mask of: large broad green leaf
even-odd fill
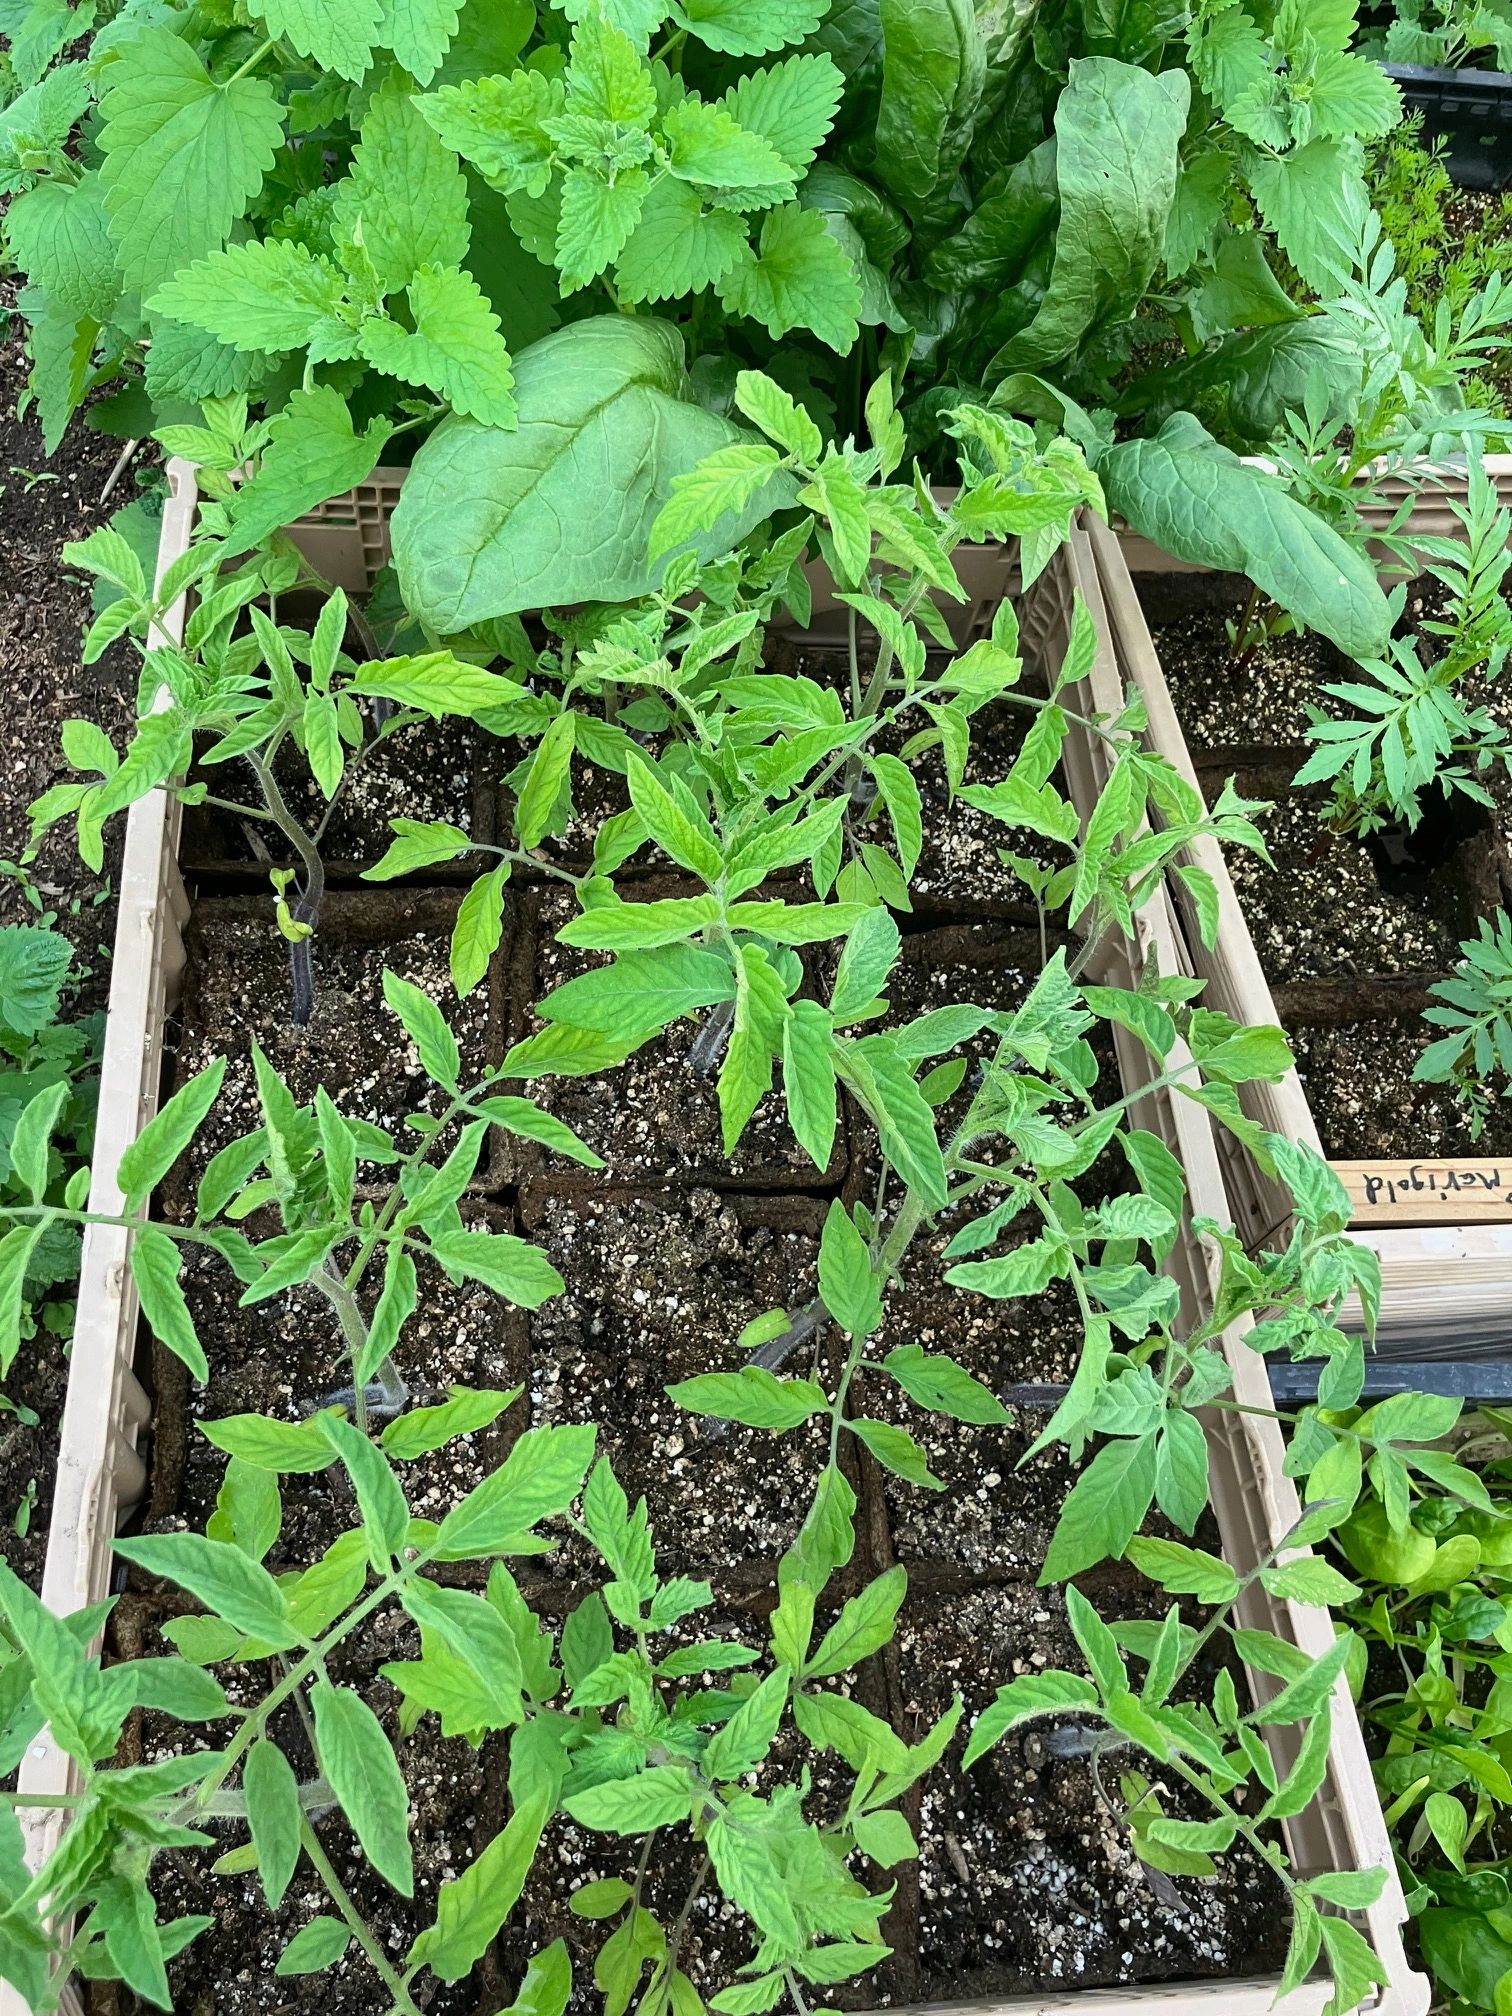
[[[6,220],[10,254],[33,285],[42,289],[50,301],[80,318],[105,319],[114,307],[121,289],[98,176],[89,175],[72,185],[48,179],[11,201]]]
[[[1032,322],[1002,347],[988,368],[993,381],[1013,370],[1035,370],[1066,357],[1098,326],[1131,313],[1159,266],[1179,170],[1178,151],[1188,116],[1191,86],[1184,71],[1174,70],[1158,76],[1112,58],[1094,57],[1071,62],[1069,81],[1055,109],[1056,163],[1061,212],[1050,284]]]
[[[1129,388],[1119,410],[1143,412],[1147,428],[1161,423],[1174,412],[1198,405],[1227,440],[1261,447],[1274,438],[1288,411],[1301,412],[1309,384],[1316,373],[1329,390],[1332,413],[1343,412],[1359,386],[1359,356],[1320,316],[1300,320],[1240,330],[1183,363],[1152,373]]]
[[[1166,552],[1199,565],[1248,574],[1279,605],[1357,659],[1381,655],[1391,628],[1388,606],[1369,561],[1290,494],[1280,482],[1247,465],[1215,441],[1190,413],[1178,413],[1154,437],[1121,444],[1104,453],[1097,467],[1111,508]]]
[[[1184,38],[1190,10],[1179,0],[1083,0],[1082,15],[1086,44],[1092,54],[1115,56],[1129,63],[1144,64],[1170,42]]]
[[[1003,287],[1016,280],[1045,235],[1053,230],[1059,207],[1056,140],[1049,137],[1008,169],[990,179],[976,205],[959,230],[930,250],[924,272],[929,285],[941,290]]]
[[[980,103],[986,74],[986,49],[971,0],[881,0],[880,14],[884,45],[882,95],[877,117],[876,174],[907,208],[920,204],[952,177],[966,154]]]
[[[707,454],[745,436],[738,427],[687,399],[682,338],[671,326],[646,318],[608,316],[577,322],[542,339],[514,359],[518,428],[508,433],[456,416],[443,423],[418,452],[393,520],[394,558],[407,604],[417,617],[443,634],[524,609],[588,600],[629,600],[650,590],[657,572],[646,562],[650,525],[670,494],[672,480]],[[696,543],[704,558],[718,554],[791,497],[787,479],[773,479],[741,513],[728,515]]]
[[[125,285],[145,292],[221,244],[260,186],[282,136],[282,113],[270,84],[255,75],[214,81],[193,49],[167,26],[140,27],[126,39],[107,68],[101,106],[106,119],[99,136],[106,209]]]

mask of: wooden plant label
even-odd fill
[[[1512,1160],[1469,1157],[1461,1159],[1428,1159],[1420,1161],[1335,1161],[1329,1164],[1345,1185],[1354,1204],[1353,1224],[1361,1226],[1512,1222]]]

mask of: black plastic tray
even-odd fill
[[[1512,183],[1512,74],[1468,69],[1439,69],[1386,63],[1385,70],[1400,85],[1407,110],[1422,112],[1425,140],[1441,139],[1446,145],[1445,164],[1456,186],[1472,190],[1498,190]]]

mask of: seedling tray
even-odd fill
[[[151,1402],[134,1373],[139,1325],[127,1267],[128,1235],[95,1229],[86,1243],[61,1465],[43,1592],[51,1606],[65,1614],[107,1592],[116,1525],[141,1497],[145,1473],[136,1445],[151,1416]],[[164,1079],[164,1035],[184,964],[183,924],[189,910],[177,864],[178,821],[174,803],[158,792],[130,813],[101,1102],[102,1121],[92,1195],[99,1211],[121,1208],[114,1173],[121,1151],[155,1110]],[[1210,1421],[1212,1497],[1224,1555],[1242,1574],[1276,1547],[1300,1515],[1276,1423],[1251,1414],[1227,1413]],[[1392,1866],[1390,1848],[1354,1709],[1342,1684],[1334,1701],[1329,1774],[1323,1792],[1305,1813],[1284,1824],[1289,1853],[1300,1874]],[[1030,673],[1059,666],[1078,594],[1094,613],[1099,649],[1080,704],[1101,711],[1119,703],[1114,641],[1088,537],[1080,532],[1023,599],[1022,620]],[[1139,1122],[1161,1134],[1186,1167],[1194,1212],[1229,1221],[1231,1212],[1212,1136],[1199,1109],[1155,1091],[1140,1101]],[[1099,2007],[1198,2013],[1221,2001],[1228,2016],[1260,2016],[1272,2005],[1278,1982],[1269,1978],[1157,1984],[1094,1994]],[[1401,1941],[1403,1895],[1390,1875],[1380,1900],[1360,1916],[1391,1984],[1372,2005],[1386,2016],[1420,2016],[1428,2001],[1428,1982],[1408,1968]],[[295,535],[340,533],[364,582],[382,557],[396,482],[381,475]],[[1151,956],[1168,972],[1178,958],[1176,922],[1161,902],[1140,913],[1137,937],[1103,947],[1104,978],[1132,987]],[[1240,1607],[1243,1623],[1274,1630],[1315,1657],[1332,1641],[1327,1613],[1270,1597],[1255,1582]],[[1218,1263],[1187,1228],[1171,1260],[1189,1315],[1210,1304]],[[36,1800],[68,1795],[70,1763],[43,1732],[21,1766],[21,1790]],[[195,502],[194,471],[174,463],[159,574],[187,545]],[[1223,1339],[1239,1401],[1263,1407],[1268,1399],[1265,1369],[1237,1324]],[[1089,1996],[1072,1992],[957,2003],[958,2016],[1081,2011]],[[1099,784],[1099,749],[1077,741],[1066,752],[1071,786],[1084,815]],[[67,1815],[44,1805],[29,1808],[31,1853],[45,1854]],[[1149,1084],[1153,1068],[1140,1047],[1119,1034],[1120,1064],[1130,1090]],[[1309,1983],[1289,2001],[1298,2016],[1316,2016],[1328,1995],[1326,1983]],[[1289,1767],[1287,1730],[1269,1731],[1281,1771]],[[0,1988],[0,2016],[21,2016],[22,2004],[12,1990]],[[310,551],[323,570],[341,576],[328,545]],[[1276,1683],[1251,1672],[1256,1699]],[[77,2016],[83,2005],[70,1989],[64,2005]]]
[[[1380,1254],[1383,1276],[1382,1336],[1390,1342],[1496,1336],[1512,1339],[1512,1168],[1494,1158],[1468,1157],[1449,1160],[1342,1160],[1334,1165],[1355,1203],[1353,1231]],[[1210,840],[1198,840],[1189,857],[1212,876],[1218,890],[1219,927],[1214,948],[1204,946],[1189,899],[1174,887],[1184,967],[1207,981],[1207,1004],[1246,1023],[1278,1023],[1276,1003],[1220,849]],[[1145,619],[1117,541],[1102,527],[1089,533],[1111,636],[1123,680],[1140,692],[1148,713],[1148,741],[1196,786],[1197,774]],[[1221,1149],[1236,1224],[1254,1247],[1284,1238],[1289,1214],[1287,1195],[1225,1134]],[[1267,1130],[1323,1152],[1319,1130],[1295,1069],[1277,1085],[1253,1084],[1240,1091],[1245,1110]]]
[[[307,558],[332,582],[352,592],[364,592],[391,556],[390,521],[408,470],[401,466],[380,465],[365,482],[349,493],[319,505],[291,528]],[[998,602],[1018,589],[1016,549],[996,544],[960,546],[952,557],[968,599],[963,603],[936,598],[959,645],[986,634]],[[813,598],[809,624],[803,627],[781,618],[769,627],[769,634],[810,643],[836,643],[845,639],[850,612],[836,597],[833,581],[821,563],[814,561],[806,569]],[[958,492],[950,486],[934,486],[941,503],[951,502]]]
[[[1423,114],[1424,140],[1445,142],[1445,165],[1455,186],[1469,190],[1500,190],[1512,182],[1512,75],[1469,68],[1449,69],[1385,63],[1385,73],[1399,84],[1407,111]]]

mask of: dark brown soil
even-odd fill
[[[312,836],[330,813],[320,849],[331,881],[350,879],[376,862],[392,840],[392,818],[447,822],[480,842],[494,839],[493,753],[497,745],[472,724],[448,718],[438,722],[422,720],[374,742],[362,757],[349,757],[348,776],[331,810],[293,745],[278,763],[279,782],[289,809]],[[265,879],[264,853],[276,867],[298,865],[280,832],[263,820],[239,819],[216,807],[187,808],[180,857],[186,868],[202,877],[232,876],[236,881]],[[256,809],[261,803],[254,776],[241,763],[233,763],[204,773],[216,796]],[[473,879],[485,863],[477,854],[427,872],[431,879]]]
[[[1267,640],[1240,671],[1225,626],[1241,616],[1248,586],[1229,587],[1229,577],[1195,576],[1162,580],[1159,600],[1149,607],[1153,639],[1190,747],[1218,752],[1304,747],[1311,705],[1329,711],[1333,705],[1322,692],[1323,684],[1350,676],[1349,663],[1332,643],[1314,635],[1290,635]],[[1168,604],[1173,612],[1160,621],[1159,610]]]
[[[1273,986],[1311,979],[1365,979],[1441,972],[1457,960],[1461,940],[1472,933],[1477,907],[1466,858],[1437,859],[1420,870],[1394,873],[1381,848],[1357,840],[1330,836],[1321,825],[1322,792],[1287,793],[1284,773],[1269,769],[1237,772],[1236,784],[1245,797],[1270,799],[1273,809],[1256,817],[1275,866],[1246,849],[1229,849],[1226,858],[1262,964]],[[1492,836],[1483,828],[1465,851],[1491,853]],[[1215,771],[1201,772],[1211,800],[1222,781]]]
[[[327,1402],[333,1390],[350,1386],[353,1372],[333,1312],[318,1292],[298,1289],[246,1310],[238,1306],[239,1286],[219,1258],[197,1248],[184,1265],[183,1286],[212,1373],[207,1386],[195,1385],[182,1365],[159,1346],[154,1353],[157,1412],[151,1497],[145,1521],[151,1527],[202,1529],[214,1509],[226,1459],[196,1431],[196,1423],[249,1412],[295,1422]],[[443,1402],[452,1386],[508,1391],[526,1383],[523,1315],[477,1284],[454,1285],[430,1262],[420,1260],[418,1309],[403,1333],[397,1365],[415,1407]],[[499,1462],[525,1420],[518,1404],[489,1429],[402,1467],[413,1514],[438,1520]],[[355,1519],[353,1498],[337,1465],[324,1472],[287,1479],[283,1528],[269,1566],[294,1570],[317,1558]],[[479,1229],[513,1231],[513,1218],[469,1205],[467,1219]],[[376,1269],[360,1296],[370,1314],[382,1278]],[[255,1232],[269,1234],[277,1227],[258,1223]]]
[[[418,986],[438,1004],[459,1045],[463,1088],[476,1084],[503,1054],[504,965],[519,921],[512,902],[506,912],[505,937],[491,974],[460,1003],[450,977],[449,946],[459,893],[407,889],[329,894],[314,942],[315,1011],[307,1027],[292,1022],[288,948],[276,929],[270,901],[251,897],[215,899],[197,904],[188,927],[189,966],[174,1083],[182,1084],[219,1055],[230,1059],[221,1097],[194,1147],[175,1173],[171,1194],[182,1199],[216,1150],[260,1125],[251,1047],[258,1042],[299,1102],[309,1102],[321,1084],[345,1115],[387,1128],[404,1155],[417,1145],[406,1115],[439,1113],[446,1100],[422,1070],[418,1053],[383,997],[384,969]],[[481,1179],[494,1188],[508,1176],[503,1162]],[[497,1156],[506,1153],[496,1130]]]
[[[1413,1083],[1410,1072],[1431,1031],[1421,1021],[1382,1019],[1292,1029],[1300,1079],[1330,1155],[1343,1160],[1512,1155],[1512,1105],[1497,1102],[1478,1140],[1472,1139],[1465,1112],[1446,1085]]]
[[[1342,1160],[1503,1153],[1512,1128],[1500,1112],[1474,1143],[1463,1112],[1447,1088],[1412,1084],[1412,1066],[1433,1032],[1420,1018],[1432,983],[1453,968],[1477,922],[1504,901],[1508,864],[1505,821],[1461,799],[1428,798],[1416,833],[1331,836],[1322,824],[1327,789],[1295,789],[1290,782],[1306,753],[1306,701],[1334,710],[1320,684],[1348,674],[1347,662],[1323,639],[1292,637],[1264,647],[1241,676],[1235,675],[1222,624],[1242,606],[1243,594],[1217,577],[1157,577],[1142,584],[1163,668],[1210,804],[1230,771],[1245,798],[1269,801],[1271,809],[1256,816],[1274,865],[1242,849],[1227,850],[1228,867],[1283,1022],[1292,1036],[1301,1076],[1327,1153]],[[1426,580],[1410,588],[1404,620],[1418,624],[1432,614],[1438,589]],[[1500,772],[1488,780],[1501,803],[1512,806],[1512,781]],[[1491,688],[1492,705],[1505,706],[1505,696]]]
[[[135,659],[128,646],[117,645],[92,667],[81,664],[80,639],[91,618],[89,584],[60,563],[63,544],[85,537],[135,493],[137,477],[152,478],[152,457],[144,450],[106,505],[99,500],[122,444],[76,426],[51,463],[46,457],[34,413],[16,418],[28,371],[21,320],[12,310],[15,282],[0,281],[0,696],[0,925],[36,923],[40,914],[9,867],[20,862],[29,837],[28,807],[45,789],[73,777],[60,752],[61,725],[72,716],[94,721],[122,748],[134,718]],[[34,1587],[40,1581],[57,1459],[57,1438],[68,1369],[65,1343],[45,1332],[24,1344],[5,1382],[6,1396],[35,1420],[0,1418],[0,1557]],[[64,1012],[83,1015],[103,1008],[108,990],[122,821],[108,832],[104,871],[97,877],[80,861],[70,827],[60,826],[47,836],[29,873],[42,909],[73,942],[78,986]]]
[[[1023,919],[1034,915],[1031,893],[1001,859],[1003,851],[1014,852],[1041,866],[1062,866],[1068,855],[1040,836],[1007,825],[952,794],[942,753],[937,749],[909,760],[920,789],[923,811],[923,848],[909,888],[913,909],[921,921],[967,914],[975,918]],[[1001,700],[971,717],[971,743],[963,781],[964,787],[996,785],[1006,779],[1036,716],[1030,709]],[[900,727],[881,739],[879,746],[892,752],[905,747],[913,731],[928,724],[922,714],[909,713]],[[891,832],[880,806],[875,824],[891,844]]]
[[[543,1078],[529,1088],[537,1103],[568,1125],[606,1163],[605,1173],[586,1178],[594,1186],[605,1180],[655,1187],[671,1184],[738,1190],[789,1190],[836,1186],[844,1179],[848,1148],[843,1130],[838,1134],[828,1167],[819,1172],[792,1133],[779,1090],[767,1096],[754,1112],[733,1152],[726,1157],[717,1087],[720,1058],[700,1074],[691,1056],[705,1017],[680,1019],[615,1071],[584,1078]],[[550,886],[526,898],[527,928],[532,941],[531,955],[517,963],[511,1035],[519,1039],[547,1026],[534,1008],[548,993],[583,973],[609,964],[611,955],[558,945],[554,935],[580,908],[569,892]],[[582,1166],[552,1150],[521,1145],[517,1152],[522,1175],[554,1178],[583,1176]],[[647,897],[698,894],[694,883],[643,884]]]
[[[1085,1757],[1044,1763],[1022,1737],[1009,1736],[968,1773],[959,1770],[959,1752],[924,1783],[916,1802],[920,1859],[899,1873],[918,1889],[919,1993],[963,1997],[1267,1972],[1279,1968],[1286,1941],[1287,1915],[1274,1878],[1247,1849],[1226,1856],[1211,1882],[1154,1876],[1134,1855],[1118,1812],[1118,1773],[1139,1761],[1115,1751],[1094,1771]],[[985,1583],[934,1601],[910,1598],[900,1619],[896,1659],[899,1733],[917,1738],[960,1693],[966,1703],[966,1727],[1010,1678],[1045,1667],[1082,1668],[1066,1619],[1064,1590]],[[1147,1596],[1126,1584],[1117,1603],[1099,1603],[1109,1616],[1150,1615]],[[1199,1818],[1196,1808],[1172,1800],[1167,1810]]]
[[[871,1482],[882,1500],[894,1555],[908,1567],[945,1560],[974,1576],[1034,1580],[1042,1568],[1058,1510],[1073,1477],[1063,1448],[1057,1446],[1023,1470],[1019,1467],[1044,1420],[1040,1414],[1016,1415],[1011,1425],[963,1427],[948,1416],[927,1413],[885,1373],[862,1372],[852,1389],[852,1412],[902,1426],[922,1445],[929,1469],[945,1488],[934,1492],[877,1468]],[[996,1395],[1019,1383],[1069,1382],[1080,1354],[1082,1328],[1070,1284],[1058,1282],[1036,1297],[999,1302],[943,1286],[945,1231],[919,1240],[887,1297],[880,1356],[897,1343],[916,1343],[929,1353],[950,1356]]]
[[[744,1325],[777,1306],[795,1314],[816,1292],[821,1208],[802,1199],[748,1200],[695,1191],[665,1197],[582,1197],[526,1192],[524,1226],[566,1280],[566,1292],[528,1317],[531,1422],[599,1421],[599,1453],[609,1456],[632,1502],[644,1493],[665,1572],[767,1581],[776,1558],[792,1538],[827,1452],[828,1430],[822,1420],[780,1436],[732,1424],[716,1440],[665,1394],[667,1385],[705,1372],[737,1370],[745,1358],[736,1341]],[[597,1556],[572,1538],[552,1557],[551,1570],[580,1580],[600,1573]],[[833,1376],[832,1347],[821,1345],[819,1378]]]

